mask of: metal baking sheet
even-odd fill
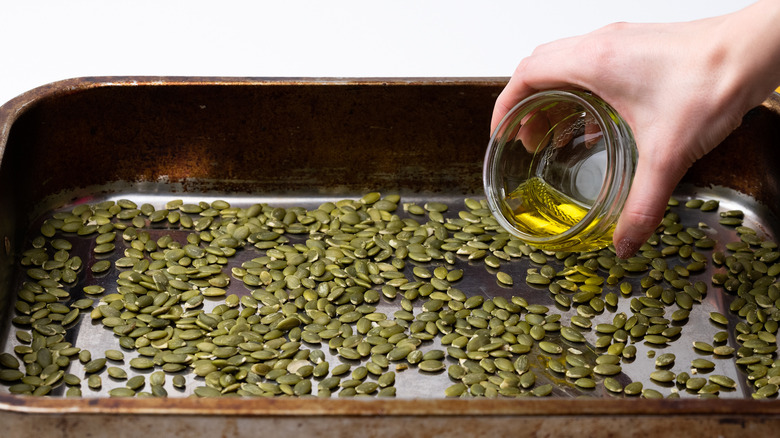
[[[0,199],[7,208],[0,222],[5,242],[3,287],[0,291],[0,351],[11,352],[17,343],[12,317],[16,291],[24,277],[18,256],[38,229],[41,220],[56,211],[68,211],[76,205],[124,198],[161,207],[172,198],[193,202],[223,199],[238,207],[256,203],[313,208],[325,201],[359,197],[367,191],[401,194],[402,203],[446,202],[452,218],[463,206],[464,197],[482,198],[480,169],[487,133],[487,116],[504,79],[390,80],[281,80],[170,78],[101,78],[66,81],[29,92],[2,107],[4,151],[0,168]],[[173,432],[191,428],[194,415],[227,413],[240,414],[242,419],[215,420],[213,430],[276,422],[314,427],[298,417],[314,415],[321,421],[361,423],[375,416],[414,422],[426,416],[430,429],[416,429],[419,435],[435,435],[438,422],[464,421],[490,429],[529,421],[536,431],[561,429],[566,421],[595,429],[603,422],[628,421],[655,432],[685,427],[704,432],[708,430],[690,419],[706,416],[710,425],[723,424],[723,414],[760,429],[777,423],[778,401],[751,401],[750,383],[732,360],[717,359],[715,369],[704,373],[729,375],[739,383],[734,391],[721,391],[719,400],[696,400],[697,395],[675,387],[651,382],[648,374],[656,367],[648,352],[677,354],[674,372],[689,371],[691,359],[702,356],[691,347],[693,340],[711,341],[714,331],[724,330],[708,321],[711,310],[727,314],[731,297],[711,285],[705,299],[693,309],[680,337],[662,348],[638,342],[636,359],[623,364],[622,383],[638,380],[665,395],[677,392],[682,400],[629,400],[606,393],[603,389],[581,390],[550,372],[539,372],[539,379],[558,383],[549,400],[508,399],[445,400],[443,390],[453,383],[445,373],[422,373],[413,368],[397,372],[396,400],[319,400],[195,399],[188,397],[199,381],[190,375],[186,392],[168,385],[169,399],[109,399],[106,391],[125,384],[103,376],[103,389],[92,392],[83,383],[84,399],[63,399],[64,386],[56,387],[48,398],[8,395],[7,385],[0,385],[0,416],[21,428],[33,427],[34,413],[57,416],[79,431],[101,426],[110,412],[129,416],[150,427],[160,423],[156,414],[174,415]],[[777,234],[777,175],[763,171],[779,161],[771,145],[779,138],[775,97],[748,115],[743,126],[718,149],[693,168],[674,196],[683,201],[693,197],[720,199],[720,211],[740,209],[746,212],[746,223],[773,240]],[[522,279],[532,264],[526,257],[501,266],[516,279],[513,288],[497,284],[494,270],[460,256],[456,265],[467,272],[457,287],[470,295],[525,297],[528,302],[546,305],[566,323],[575,310],[558,308],[547,289],[528,286]],[[114,334],[84,316],[68,334],[68,339],[93,351],[118,348]],[[736,238],[733,229],[717,225],[717,214],[677,208],[686,227],[708,222],[707,233],[721,244]],[[616,312],[630,315],[629,298],[621,298],[618,306],[594,317],[593,322],[611,322]],[[115,288],[115,272],[99,278],[81,278],[70,299],[79,299],[79,286],[88,281]],[[586,332],[588,343],[569,346],[595,358],[596,333]],[[231,260],[231,266],[261,254],[248,248]],[[390,314],[398,309],[398,299],[377,304],[378,310]],[[150,233],[184,236],[183,232],[150,226]],[[247,294],[250,289],[233,280],[228,293]],[[377,420],[377,431],[398,432],[400,427]],[[692,277],[708,283],[715,268],[710,263],[707,271]],[[536,350],[529,354],[542,369],[546,357]],[[92,256],[84,238],[82,256],[88,264]],[[119,237],[112,259],[120,256],[123,243]],[[747,151],[745,161],[733,160],[738,151]],[[435,342],[422,344],[423,350],[441,347]],[[640,276],[631,278],[637,296]],[[124,366],[135,353],[126,351]],[[407,264],[406,273],[410,279],[413,263]],[[65,411],[77,414],[66,421]],[[674,418],[676,426],[660,419]],[[441,263],[420,264],[431,268]],[[82,373],[78,365],[71,372]]]
[[[699,371],[699,376],[723,374],[738,382],[738,388],[720,391],[720,398],[749,398],[754,389],[745,372],[740,372],[732,354],[725,358],[713,358],[713,354],[695,350],[692,346],[696,340],[712,344],[715,332],[731,329],[741,319],[728,309],[734,297],[711,285],[702,302],[695,305],[687,321],[673,324],[683,328],[682,333],[666,345],[654,345],[635,338],[627,342],[637,347],[636,359],[622,361],[623,372],[616,377],[625,385],[637,380],[667,396],[674,392],[682,397],[699,398],[698,394],[670,383],[653,382],[648,375],[657,368],[653,356],[672,351],[676,356],[675,366],[663,368],[677,373],[692,372],[691,361],[696,358],[712,359],[717,367]],[[442,260],[420,263],[408,260],[403,271],[409,281],[418,280],[411,271],[416,265],[432,271],[439,266],[464,270],[463,279],[452,284],[468,296],[501,297],[510,299],[514,296],[521,296],[530,304],[541,304],[551,309],[546,315],[559,315],[562,325],[571,325],[570,317],[577,314],[576,303],[569,309],[557,305],[547,288],[525,284],[526,271],[540,267],[526,257],[503,263],[501,269],[518,281],[511,287],[496,281],[496,269],[487,267],[482,260],[469,261],[467,256],[460,255],[455,265],[449,265]],[[70,256],[77,255],[85,261],[81,280],[65,287],[72,293],[67,303],[84,298],[93,299],[97,308],[102,297],[117,292],[117,274],[128,269],[112,268],[108,273],[92,274],[87,268],[99,260],[117,261],[129,246],[118,234],[115,240],[116,249],[106,256],[93,254],[94,236],[77,237],[73,232],[56,236],[68,239],[75,246]],[[65,341],[90,350],[95,358],[102,357],[105,350],[124,350],[124,361],[109,361],[108,366],[125,368],[129,375],[149,375],[153,370],[132,370],[127,363],[139,353],[119,347],[118,336],[98,322],[91,320],[87,310],[67,332]],[[413,367],[396,373],[397,398],[443,398],[445,388],[454,383],[445,371],[433,373],[420,371]],[[563,359],[568,354],[550,355],[535,347],[529,354],[538,384],[551,383],[555,385],[554,396],[622,397],[605,391],[600,383],[595,389],[579,389],[573,385],[573,380],[546,368],[547,360]],[[740,209],[748,214],[745,225],[770,233],[772,224],[760,221],[767,213],[748,198],[726,190],[705,190],[689,188],[676,193],[683,202],[694,197],[721,200],[721,211]],[[733,228],[719,225],[717,211],[705,213],[681,206],[673,211],[680,212],[682,225],[696,227],[705,222],[708,236],[719,242],[717,250],[724,251],[723,244],[739,240]],[[648,274],[644,272],[626,277],[636,292],[625,297],[616,286],[605,286],[602,296],[611,290],[621,297],[617,306],[607,308],[590,319],[594,327],[602,323],[611,324],[616,314],[631,316],[630,300],[641,295],[640,279]],[[267,204],[273,207],[302,207],[313,209],[325,202],[339,199],[276,199],[221,197],[235,207],[245,208],[254,204]],[[556,332],[550,332],[546,338],[582,354],[595,366],[595,357],[606,352],[606,348],[596,348],[597,330],[581,330],[588,341],[584,344],[565,341]],[[67,370],[83,379],[82,389],[86,397],[107,397],[110,389],[125,386],[126,380],[109,378],[102,371],[103,386],[95,391],[87,387],[83,367],[75,361]],[[148,203],[161,210],[174,194],[166,196],[124,192],[111,197],[90,199],[95,203],[131,199],[139,205]],[[183,244],[191,230],[169,225],[151,226],[144,228],[155,241],[166,234]],[[457,217],[457,211],[463,208],[463,197],[439,197],[425,198],[411,196],[401,201],[420,205],[433,201],[446,203],[451,207],[450,218]],[[248,245],[229,259],[222,272],[228,272],[248,260],[265,255],[265,252]],[[205,383],[187,371],[176,373],[187,377],[187,389],[177,389],[168,378],[165,387],[171,397],[192,395],[194,388]],[[344,362],[354,368],[365,364],[366,360],[344,360],[324,343],[320,345],[304,344],[304,348],[323,350],[331,367]],[[27,326],[7,325],[4,351],[13,354],[14,347],[24,345],[12,335],[17,331],[30,331]],[[400,308],[402,289],[395,300],[384,298],[376,304],[377,310],[391,318]],[[249,295],[253,289],[234,277],[226,292],[241,297]],[[703,281],[709,285],[713,272],[723,269],[710,263],[707,269],[690,277],[690,282]],[[711,322],[709,312],[718,312],[731,317],[728,327]],[[19,265],[14,289],[18,291],[29,278],[25,273],[28,267]],[[435,349],[446,349],[439,342],[440,335],[430,341],[423,342],[419,349],[425,352]],[[101,285],[107,290],[102,294],[93,297],[83,293],[85,285]],[[202,309],[208,312],[224,301],[224,296],[206,300]],[[217,198],[179,197],[184,203],[212,202]],[[685,266],[691,260],[669,256],[668,264]],[[414,314],[419,315],[426,300],[422,297],[414,301]],[[52,390],[51,396],[62,396],[68,385],[60,384]],[[550,255],[549,262],[559,271],[564,269],[563,263]],[[307,235],[297,237],[290,234],[291,244],[305,242]],[[669,305],[663,317],[668,318],[677,305]],[[459,362],[449,356],[445,362],[448,366]],[[727,345],[739,348],[733,335]],[[68,212],[76,205],[67,205],[60,212]],[[416,217],[400,212],[405,219]],[[34,226],[32,236],[39,234]],[[481,199],[476,193],[473,199]]]

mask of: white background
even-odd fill
[[[753,0],[528,0],[470,1],[459,0],[327,1],[136,0],[132,1],[91,0],[0,0],[0,105],[23,92],[49,82],[80,76],[126,75],[227,76],[264,77],[478,77],[509,76],[521,58],[530,53],[535,46],[548,41],[587,32],[614,21],[683,21],[730,12],[750,4]]]

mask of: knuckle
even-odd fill
[[[627,30],[631,28],[633,24],[623,21],[616,21],[618,22],[613,22],[606,25],[599,29],[597,32],[603,33],[622,32]]]
[[[629,210],[624,210],[623,215],[624,216],[623,220],[630,225],[633,234],[639,234],[647,236],[653,233],[661,222],[662,218],[662,212],[656,212],[657,208],[653,208],[649,205],[644,207],[636,208]]]

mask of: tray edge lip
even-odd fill
[[[406,86],[415,85],[438,86],[467,85],[504,86],[509,78],[505,77],[337,77],[280,77],[221,76],[121,76],[83,76],[64,79],[41,85],[24,92],[0,105],[0,162],[1,162],[11,128],[16,120],[26,111],[40,101],[95,88],[126,86],[211,86],[215,85],[226,86],[269,86],[290,85],[313,86]]]
[[[242,398],[232,399],[210,398],[163,398],[159,399],[101,398],[46,398],[10,396],[3,394],[0,398],[0,414],[33,414],[46,415],[66,413],[84,415],[122,414],[129,415],[155,415],[271,417],[308,416],[333,417],[359,417],[380,415],[399,416],[432,416],[449,417],[477,415],[482,416],[589,416],[720,416],[739,417],[780,416],[780,400],[722,399],[709,400],[685,399],[581,399],[370,399],[361,400],[304,398],[300,399],[264,399]]]
[[[31,102],[47,96],[109,86],[152,86],[175,85],[468,85],[503,85],[508,81],[509,77],[491,76],[463,76],[441,77],[409,76],[411,77],[391,76],[364,77],[360,76],[325,76],[321,77],[309,76],[196,76],[115,75],[117,76],[82,76],[63,79],[43,84],[25,91],[0,105],[0,115],[4,110],[12,112],[25,107]]]

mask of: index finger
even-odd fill
[[[529,86],[515,74],[509,81],[506,86],[499,95],[495,103],[492,115],[490,132],[493,133],[504,116],[520,101],[537,91]]]

